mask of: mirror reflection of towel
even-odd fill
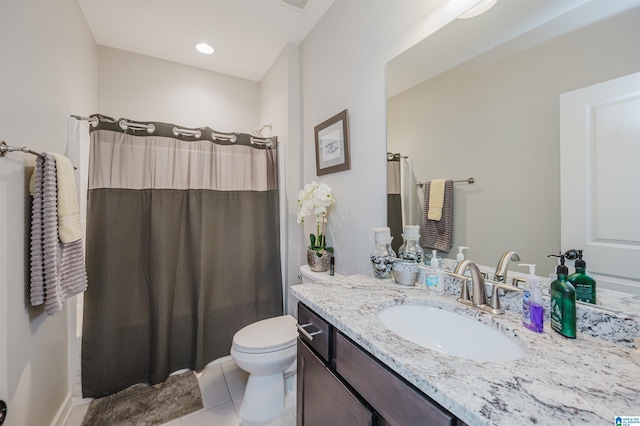
[[[432,182],[425,183],[424,188],[424,204],[421,218],[420,245],[424,248],[435,249],[447,253],[450,251],[453,240],[453,180],[446,180],[444,186],[444,197],[442,205],[442,211],[440,220],[433,220],[429,219],[428,215],[430,203],[430,192]]]
[[[440,221],[442,216],[442,211],[444,202],[445,180],[443,179],[435,179],[431,181],[429,192],[428,219],[431,220]]]

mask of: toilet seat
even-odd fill
[[[297,332],[295,325],[296,321],[294,317],[290,315],[285,315],[259,321],[243,328],[234,335],[233,340],[233,348],[239,352],[260,354],[273,352],[289,348],[296,344]]]

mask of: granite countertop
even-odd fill
[[[630,353],[633,349],[578,332],[577,339],[567,339],[551,330],[547,322],[543,334],[531,332],[522,326],[520,315],[508,311],[504,315],[494,316],[458,303],[453,295],[436,295],[420,287],[397,286],[392,280],[378,280],[364,274],[333,278],[320,283],[296,285],[291,288],[292,295],[308,306],[386,365],[469,425],[508,425],[613,424],[615,417],[638,415],[640,408],[640,367],[631,360]],[[377,312],[382,308],[400,304],[412,304],[432,306],[459,313],[499,329],[526,349],[525,356],[515,361],[499,362],[480,362],[451,356],[421,347],[394,334],[377,319]]]

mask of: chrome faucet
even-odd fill
[[[487,304],[487,299],[485,285],[485,281],[477,265],[469,260],[462,260],[456,267],[453,276],[462,277],[463,279],[461,297],[459,300],[463,303],[469,303],[466,279],[468,278],[463,275],[468,267],[471,275],[472,287],[472,292],[471,301],[474,306],[479,307]]]
[[[506,282],[507,274],[510,261],[519,261],[521,260],[518,254],[514,251],[509,251],[502,254],[500,259],[496,268],[494,276],[494,281],[501,283]]]
[[[462,284],[461,293],[458,302],[469,305],[486,312],[499,315],[504,313],[504,310],[500,308],[500,303],[498,289],[502,289],[506,291],[513,291],[522,292],[522,289],[492,281],[488,281],[492,286],[491,306],[488,302],[485,285],[485,280],[477,265],[469,260],[462,260],[456,267],[454,272],[446,272],[452,277],[461,280]],[[467,284],[469,277],[464,275],[467,268],[470,272],[473,292],[471,298],[469,296]],[[510,252],[508,258],[514,254],[519,260],[519,256],[514,252]]]

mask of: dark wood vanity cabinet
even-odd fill
[[[373,425],[374,413],[358,399],[311,350],[306,343],[299,340],[297,347],[298,351],[297,402],[297,424],[309,426],[360,426]]]
[[[303,304],[298,304],[298,321],[307,334],[301,332],[298,339],[297,402],[297,426],[334,425],[385,425],[402,426],[425,425],[444,425],[457,426],[465,424],[397,374],[389,369]]]

